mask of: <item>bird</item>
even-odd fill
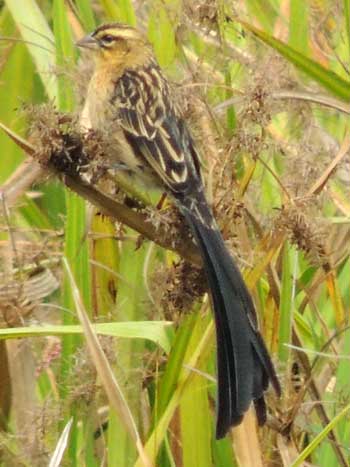
[[[106,155],[109,164],[124,169],[133,181],[146,187],[159,189],[168,194],[181,213],[189,227],[201,255],[210,293],[216,331],[217,361],[216,439],[220,439],[226,436],[231,427],[239,425],[253,402],[258,424],[262,425],[266,422],[267,410],[264,395],[270,383],[279,397],[281,393],[281,388],[273,363],[258,327],[256,312],[253,301],[240,272],[226,246],[206,197],[201,167],[201,155],[182,113],[172,87],[159,66],[150,43],[140,30],[123,23],[103,24],[77,42],[77,46],[85,49],[94,61],[92,76],[88,84],[83,114],[93,130],[102,132],[108,140]]]

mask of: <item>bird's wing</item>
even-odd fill
[[[125,137],[135,152],[149,164],[172,193],[187,192],[189,179],[193,181],[193,177],[200,178],[199,159],[191,137],[182,119],[178,116],[171,99],[169,86],[158,67],[153,64],[143,70],[128,70],[121,76],[116,84],[114,97],[112,103],[116,107],[118,116],[118,123],[124,131]]]

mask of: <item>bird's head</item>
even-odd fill
[[[95,31],[79,40],[76,45],[86,49],[92,53],[96,61],[106,61],[110,64],[114,62],[123,63],[127,64],[128,61],[134,61],[138,58],[141,61],[147,57],[151,52],[151,47],[147,40],[140,31],[128,25],[119,23],[112,23],[99,26]]]

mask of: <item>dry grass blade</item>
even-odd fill
[[[243,467],[262,467],[263,465],[261,448],[258,436],[255,416],[251,408],[244,418],[243,423],[233,430],[233,439],[236,456],[239,462],[239,465]]]
[[[283,90],[271,93],[271,98],[276,100],[281,99],[291,99],[304,101],[313,103],[321,105],[342,112],[346,114],[350,114],[350,105],[339,100],[326,95],[295,91]]]
[[[3,300],[11,300],[17,298],[20,292],[29,300],[34,301],[39,300],[46,297],[59,288],[59,284],[57,279],[49,269],[44,269],[37,272],[30,272],[33,275],[22,281],[17,281],[15,280],[7,282],[4,274],[0,274],[1,285],[0,288],[0,302]]]
[[[35,150],[34,146],[33,146],[24,139],[14,132],[9,128],[7,126],[0,122],[0,127],[17,145],[24,150],[27,155],[32,156],[35,154]]]
[[[45,175],[45,171],[39,164],[32,160],[28,159],[22,163],[6,182],[0,188],[0,193],[1,191],[8,207],[10,207],[14,205],[17,199],[25,193],[27,189],[29,189],[34,182],[36,183]]]
[[[7,181],[7,182],[0,187],[0,192],[8,207],[12,206],[20,196],[24,194],[27,189],[35,182],[42,178],[46,171],[36,162],[32,160],[23,162]],[[0,127],[20,148],[24,150],[27,155],[32,156],[35,152],[35,148],[29,143],[5,125],[0,122]]]
[[[133,417],[119,385],[115,377],[107,359],[101,347],[97,336],[88,318],[72,273],[67,260],[63,257],[63,262],[71,285],[73,297],[77,312],[78,317],[83,329],[89,351],[98,375],[107,394],[110,403],[119,415],[121,420],[124,424],[130,436],[135,443],[136,448],[144,466],[151,467],[152,465],[145,451]]]
[[[350,138],[348,134],[347,134],[340,148],[338,153],[318,180],[313,185],[308,192],[308,197],[319,193],[323,188],[341,160],[346,156],[350,148]]]
[[[340,328],[344,325],[346,317],[346,313],[345,308],[342,301],[342,298],[337,281],[336,275],[332,269],[326,277],[326,283],[328,291],[334,310],[334,314],[336,322],[339,328]]]
[[[284,437],[278,433],[277,438],[277,443],[283,464],[283,467],[289,467],[292,463],[293,459],[295,459],[297,455],[297,451],[295,446],[292,440],[288,440]],[[307,466],[311,467],[310,464],[304,463],[303,462],[302,467],[307,467]]]
[[[55,450],[50,460],[49,467],[59,467],[61,464],[62,459],[65,451],[66,450],[73,421],[72,417],[68,422],[64,428],[56,446]]]

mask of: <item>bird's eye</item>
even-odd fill
[[[102,37],[102,41],[107,44],[108,44],[112,43],[115,39],[114,36],[107,34]]]

